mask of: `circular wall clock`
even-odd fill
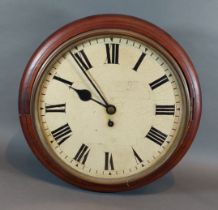
[[[45,40],[32,56],[24,72],[20,87],[19,102],[19,108],[20,120],[23,131],[29,145],[36,157],[53,173],[67,182],[86,189],[107,192],[123,191],[142,186],[151,182],[162,176],[180,161],[190,146],[196,133],[199,124],[201,111],[201,96],[199,82],[194,68],[188,56],[178,43],[164,31],[150,23],[137,18],[121,15],[99,15],[82,19],[69,24],[60,29]]]

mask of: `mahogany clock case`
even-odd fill
[[[152,182],[166,173],[180,161],[187,151],[191,144],[196,134],[200,119],[201,113],[201,94],[199,82],[195,69],[189,57],[180,45],[169,35],[166,32],[150,23],[137,18],[121,15],[97,15],[78,20],[65,26],[53,34],[46,40],[40,46],[33,55],[27,65],[20,85],[19,98],[19,115],[22,128],[27,141],[32,150],[39,160],[43,163],[45,167],[64,180],[68,182],[87,189],[97,191],[111,192],[129,190]],[[70,174],[62,168],[58,167],[54,161],[43,147],[41,143],[34,127],[33,118],[31,114],[31,98],[35,79],[43,64],[56,49],[73,37],[95,30],[108,30],[111,29],[116,29],[133,32],[139,36],[144,36],[152,40],[159,45],[172,56],[181,69],[187,84],[190,97],[191,109],[191,117],[189,120],[186,131],[180,145],[168,160],[159,168],[147,176],[143,178],[134,181],[127,184],[122,184],[108,185],[92,183],[87,181],[81,180]]]

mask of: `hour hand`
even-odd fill
[[[89,90],[84,89],[80,90],[72,87],[70,85],[69,88],[74,90],[78,95],[81,100],[83,101],[87,101],[91,100],[91,96],[92,98],[91,93]]]
[[[105,107],[107,106],[102,103],[92,98],[92,95],[90,91],[86,89],[77,89],[71,86],[69,86],[69,88],[75,91],[78,95],[80,99],[80,100],[84,101],[88,101],[91,100],[95,102],[104,107]]]

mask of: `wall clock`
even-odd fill
[[[22,129],[29,145],[36,157],[53,173],[67,182],[83,188],[96,191],[111,192],[128,190],[145,185],[162,176],[180,161],[190,146],[196,133],[199,124],[201,111],[201,96],[199,82],[194,68],[188,56],[179,44],[165,32],[152,24],[134,17],[119,15],[99,15],[82,19],[69,24],[60,29],[43,42],[33,55],[27,65],[20,85],[19,102],[19,112]]]

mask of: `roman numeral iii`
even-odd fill
[[[157,129],[153,127],[151,127],[151,128],[146,136],[146,137],[155,143],[161,146],[163,144],[167,137],[167,135]]]
[[[71,51],[70,53],[73,58],[80,68],[80,69],[85,70],[90,70],[88,69],[92,68],[92,66],[87,56],[84,51],[85,50],[80,50],[80,51],[74,54]]]
[[[60,145],[64,142],[70,137],[72,132],[70,127],[69,127],[68,123],[52,131],[51,132],[52,135],[58,144]]]
[[[114,170],[114,166],[112,154],[108,152],[105,152],[105,165],[104,169],[107,170]]]
[[[66,104],[57,104],[53,105],[46,105],[45,107],[45,111],[46,113],[53,112],[58,112],[62,113],[66,112]]]
[[[90,150],[88,146],[84,144],[82,144],[75,156],[74,159],[75,160],[78,162],[82,162],[80,163],[84,165],[86,161],[89,154]]]
[[[108,64],[119,64],[119,44],[111,43],[113,44],[105,44],[106,50],[106,57],[107,55],[106,62]]]
[[[175,111],[175,105],[156,105],[156,110],[155,114],[158,115],[174,115]]]
[[[169,81],[168,77],[165,75],[163,76],[149,84],[152,90],[156,89],[157,88],[165,83]]]

